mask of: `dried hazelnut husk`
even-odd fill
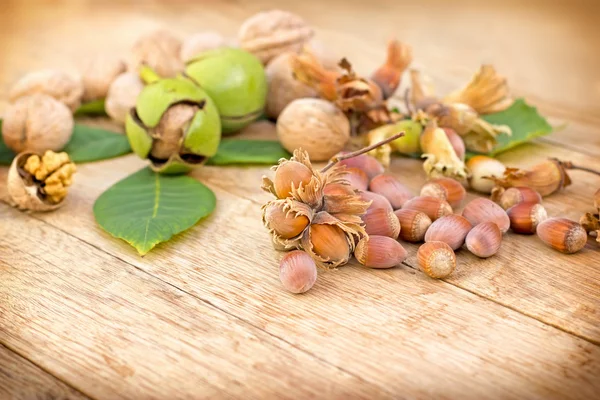
[[[412,53],[412,49],[409,45],[396,40],[392,40],[388,42],[387,55],[384,65],[382,65],[372,74],[371,79],[381,88],[384,98],[386,99],[392,96],[399,85],[403,73],[413,59]]]
[[[136,107],[129,112],[126,121],[126,132],[133,151],[142,158],[150,160],[150,165],[153,170],[164,173],[181,173],[203,164],[207,159],[216,153],[220,141],[221,133],[220,119],[215,105],[210,97],[198,86],[188,79],[180,78],[160,80],[145,87],[137,98]]]
[[[32,95],[19,98],[7,108],[2,125],[2,135],[4,143],[12,150],[17,153],[25,151],[41,153],[47,150],[59,151],[63,149],[72,136],[74,124],[73,115],[66,105],[47,95],[39,93],[33,93]]]
[[[482,65],[467,85],[463,88],[449,94],[442,100],[446,103],[463,103],[468,105],[474,109],[478,114],[487,114],[499,112],[504,110],[512,105],[513,100],[509,92],[506,78],[498,74],[493,65]]]
[[[131,109],[135,107],[137,98],[144,88],[144,84],[137,73],[129,72],[121,73],[110,85],[105,100],[105,111],[112,119],[120,123],[124,124],[127,117]]]
[[[194,34],[184,39],[180,49],[180,58],[183,62],[187,62],[206,51],[223,47],[227,47],[228,43],[227,39],[222,35],[215,31],[206,31]]]
[[[304,149],[313,161],[326,161],[343,149],[350,137],[350,124],[346,116],[330,102],[320,99],[305,98],[294,100],[284,109],[277,121],[277,133],[283,147],[291,152],[298,148]]]
[[[129,71],[136,72],[143,64],[149,67],[161,77],[173,77],[183,70],[183,64],[180,58],[181,41],[170,32],[165,30],[158,30],[141,36],[133,45],[128,63]]]
[[[67,194],[67,189],[72,183],[72,176],[76,170],[75,164],[71,162],[69,156],[65,153],[58,153],[48,150],[42,156],[32,152],[24,152],[17,155],[11,165],[8,175],[8,192],[12,200],[18,208],[25,210],[40,211],[48,211],[53,210],[61,206]]]
[[[281,54],[272,60],[266,67],[266,73],[268,85],[268,92],[265,112],[269,118],[277,119],[286,106],[296,99],[314,97],[318,96],[316,90],[294,78],[291,62],[292,53],[289,52]]]
[[[422,165],[429,178],[449,177],[460,181],[466,180],[467,172],[465,164],[457,155],[444,130],[438,127],[435,121],[430,121],[421,135],[420,142],[423,153],[422,157],[426,159]]]
[[[598,213],[595,214],[591,213],[586,213],[581,217],[579,222],[582,226],[586,232],[593,236],[596,236],[596,240],[600,245],[600,214]]]
[[[528,187],[536,191],[543,197],[547,196],[558,191],[571,184],[571,180],[562,162],[554,159],[549,159],[528,169],[507,168],[502,177],[498,177],[493,179],[496,185],[504,188],[515,187]]]
[[[415,69],[411,69],[410,72],[411,85],[410,98],[412,104],[418,109],[426,109],[428,105],[438,101],[435,97],[433,84],[430,78],[421,73],[421,71]]]
[[[50,96],[64,104],[73,112],[79,107],[83,93],[83,87],[80,81],[61,71],[49,70],[45,70],[27,74],[10,88],[9,97],[10,101],[13,102],[20,98],[38,93]]]
[[[122,60],[102,55],[88,60],[82,71],[83,97],[83,101],[87,102],[106,98],[111,85],[120,74],[124,73],[126,69],[126,65]]]
[[[273,200],[267,203],[263,207],[263,223],[271,235],[274,243],[283,247],[284,249],[297,248],[303,233],[310,223],[314,216],[314,211],[307,205],[289,198],[283,199]]]
[[[277,56],[286,52],[299,52],[303,47],[312,37],[314,33],[312,28],[298,15],[286,11],[278,10],[271,10],[257,13],[244,21],[240,27],[238,34],[238,40],[241,48],[255,55],[265,64]]]
[[[452,128],[463,139],[466,149],[477,152],[486,153],[490,152],[497,144],[497,137],[502,134],[512,135],[512,130],[507,125],[497,125],[491,124],[479,117],[476,111],[468,105],[459,103],[448,104],[436,103],[426,108],[426,112],[437,119],[438,125],[442,127]]]

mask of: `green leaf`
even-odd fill
[[[245,139],[226,139],[221,141],[219,148],[216,155],[208,160],[208,165],[256,164],[271,165],[276,164],[280,158],[289,158],[291,155],[282,147],[278,141],[251,140]]]
[[[140,255],[144,255],[159,243],[169,240],[173,236],[193,226],[197,221],[211,213],[215,209],[216,201],[214,193],[203,184],[188,176],[167,176],[152,172],[149,168],[145,168],[116,183],[101,195],[94,204],[94,214],[97,221],[102,228],[113,236],[124,240],[136,248]]]
[[[75,163],[80,163],[103,160],[117,157],[131,152],[131,148],[127,136],[102,129],[76,124],[71,139],[63,151],[67,152]]]
[[[74,116],[106,116],[105,105],[105,99],[100,99],[81,104],[75,112]]]
[[[75,124],[73,134],[69,142],[63,150],[69,154],[72,160],[76,163],[82,163],[107,159],[117,157],[132,152],[127,137],[124,135],[98,128]],[[10,165],[16,154],[6,146],[0,135],[0,165]],[[2,127],[2,121],[0,118],[0,132]]]
[[[493,124],[508,125],[512,130],[512,136],[502,135],[498,137],[498,144],[490,154],[493,156],[529,141],[535,138],[550,134],[553,129],[546,119],[539,114],[536,108],[528,105],[523,98],[515,100],[511,107],[503,111],[496,113],[482,116],[482,118],[488,122]]]

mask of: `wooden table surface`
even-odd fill
[[[442,281],[431,280],[415,267],[416,246],[407,246],[410,255],[405,264],[391,270],[366,270],[355,263],[320,276],[313,290],[299,297],[283,291],[278,279],[278,258],[260,221],[260,205],[269,197],[258,189],[266,168],[202,168],[192,174],[215,192],[219,201],[214,215],[141,259],[131,247],[101,231],[94,219],[91,206],[102,191],[145,165],[133,155],[117,159],[81,165],[66,205],[57,212],[27,215],[0,203],[0,399],[57,399],[338,398],[587,399],[600,397],[600,250],[592,240],[576,255],[562,255],[547,248],[535,237],[507,235],[499,255],[484,261],[460,250],[457,273]],[[393,35],[414,45],[416,64],[430,74],[442,94],[466,81],[481,62],[492,62],[508,79],[516,95],[526,97],[556,124],[568,123],[567,127],[551,136],[501,155],[505,163],[524,167],[552,155],[600,169],[600,66],[598,8],[593,1],[544,2],[491,1],[307,0],[124,2],[66,1],[33,2],[4,0],[0,17],[0,114],[6,106],[7,88],[26,72],[48,67],[75,71],[82,59],[99,51],[125,54],[138,35],[158,27],[169,27],[182,35],[213,28],[233,37],[241,21],[255,12],[283,4],[316,26],[318,39],[335,54],[349,56],[359,71],[369,72],[384,55],[386,40]],[[592,193],[600,186],[600,177],[573,171],[573,185],[544,201],[549,213],[577,219],[592,207]],[[420,161],[400,158],[394,160],[390,170],[416,191],[425,182]],[[274,135],[273,127],[263,121],[250,135]],[[0,168],[0,189],[5,195],[6,168]]]

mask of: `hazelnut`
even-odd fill
[[[128,69],[133,72],[137,72],[141,65],[147,65],[161,77],[173,77],[183,70],[184,66],[179,57],[180,55],[181,41],[171,33],[165,30],[158,30],[142,36],[134,43],[128,63]]]
[[[227,46],[227,40],[220,33],[213,31],[208,31],[204,32],[200,32],[192,35],[186,38],[181,45],[179,56],[182,61],[186,62],[190,61],[205,51]]]
[[[444,216],[452,214],[453,212],[452,208],[449,203],[441,199],[433,197],[427,196],[420,196],[409,200],[404,204],[403,209],[410,209],[420,211],[424,213],[433,221],[434,221]]]
[[[369,185],[370,191],[377,193],[385,197],[390,203],[394,209],[398,209],[404,206],[406,202],[414,197],[414,195],[410,189],[404,185],[397,179],[393,176],[388,174],[380,174],[372,179]]]
[[[454,250],[459,249],[463,244],[467,235],[472,228],[471,223],[465,218],[459,215],[451,214],[438,219],[431,224],[425,235],[425,242],[438,241],[446,243]]]
[[[271,10],[257,13],[243,22],[238,33],[238,40],[241,48],[255,55],[265,64],[277,56],[286,52],[300,52],[303,47],[312,37],[314,32],[312,28],[308,26],[300,16],[286,11],[278,10]]]
[[[47,150],[61,151],[69,141],[73,132],[74,122],[72,114],[64,104],[46,94],[35,93],[30,96],[21,97],[7,108],[2,125],[2,135],[6,146],[17,153],[25,151],[41,153]]]
[[[284,255],[280,263],[279,270],[279,277],[285,289],[293,293],[298,294],[303,293],[311,289],[317,278],[317,268],[313,259],[306,253],[300,250],[294,250]]]
[[[537,228],[537,235],[543,242],[552,248],[566,254],[571,254],[576,252],[583,248],[587,242],[587,234],[584,228],[577,222],[564,218],[549,218],[539,224]]]
[[[345,196],[354,194],[354,189],[349,185],[337,183],[330,183],[325,186],[323,190],[323,194],[327,196]]]
[[[422,196],[429,196],[439,198],[448,202],[453,207],[460,207],[466,196],[466,191],[461,183],[451,178],[439,178],[428,181],[422,188],[420,194]]]
[[[504,210],[495,203],[488,199],[484,198],[476,198],[467,204],[463,211],[462,215],[474,226],[480,223],[487,222],[495,222],[504,234],[510,227],[510,219]]]
[[[456,268],[456,257],[453,251],[449,245],[443,242],[435,241],[428,242],[420,246],[417,252],[417,259],[422,270],[430,277],[438,279],[444,278],[450,275]]]
[[[316,90],[295,79],[290,62],[290,58],[292,54],[290,52],[281,54],[272,60],[267,66],[265,70],[268,84],[268,92],[265,112],[269,118],[277,119],[286,106],[296,99],[317,97]]]
[[[519,203],[542,203],[542,196],[535,190],[528,187],[516,187],[505,189],[496,186],[492,191],[492,201],[495,197],[499,197],[497,202],[502,208],[506,210]]]
[[[280,142],[285,149],[291,152],[298,148],[304,149],[309,154],[311,161],[326,161],[343,149],[350,137],[350,125],[346,116],[336,107],[326,100],[305,98],[294,100],[282,112],[277,121],[277,131]]]
[[[131,109],[135,107],[137,98],[143,89],[144,85],[137,74],[132,72],[128,72],[121,74],[110,84],[105,101],[105,110],[112,119],[120,123],[124,124],[127,116]]]
[[[400,232],[400,239],[410,242],[418,242],[423,241],[427,231],[432,223],[431,219],[424,213],[420,211],[408,209],[401,209],[394,212],[398,219],[401,227]]]
[[[466,236],[465,243],[468,250],[473,254],[481,258],[487,258],[497,253],[501,245],[502,237],[502,233],[498,227],[498,225],[492,222],[485,222],[475,226]]]
[[[72,176],[77,169],[66,153],[55,153],[48,150],[42,156],[32,152],[23,152],[15,157],[9,170],[7,186],[9,195],[17,207],[24,210],[41,211],[48,211],[53,210],[61,206],[67,194],[67,187],[72,184]]]
[[[391,268],[403,262],[407,256],[407,252],[401,244],[394,239],[386,236],[371,235],[360,240],[357,245],[354,254],[359,263],[367,267],[374,268]]]
[[[54,98],[67,106],[73,112],[80,106],[83,92],[83,87],[80,81],[73,78],[67,74],[60,71],[46,70],[27,74],[16,83],[11,89],[9,93],[9,98],[12,103],[18,99],[29,95],[38,94],[44,94]]]
[[[510,227],[515,233],[528,234],[534,234],[539,224],[540,223],[548,218],[548,215],[545,209],[541,204],[535,203],[518,203],[507,210],[506,212],[510,220]]]
[[[283,239],[291,239],[300,235],[310,223],[309,219],[306,215],[297,214],[287,208],[285,203],[277,202],[272,202],[265,208],[263,218],[268,229],[273,231]]]
[[[311,181],[313,174],[307,166],[297,161],[288,161],[279,165],[275,173],[274,184],[277,197],[281,199],[291,196],[292,188],[298,189],[301,186],[306,186]]]
[[[454,129],[445,127],[441,129],[443,129],[458,158],[461,160],[464,160],[466,151],[464,142],[462,138],[458,135]]]
[[[87,61],[82,73],[83,95],[83,101],[91,101],[106,98],[110,86],[115,79],[126,70],[126,65],[122,60],[103,56],[98,56]]]
[[[368,210],[378,209],[377,208],[383,209],[387,211],[393,211],[392,207],[388,200],[383,196],[379,194],[373,192],[367,191],[359,191],[359,195],[363,201],[370,201],[371,203]]]
[[[491,193],[492,189],[495,185],[494,181],[488,178],[494,177],[501,178],[504,174],[506,167],[499,161],[493,158],[479,155],[471,158],[466,165],[470,173],[469,182],[471,188],[482,193]]]
[[[387,210],[380,208],[366,210],[368,211],[362,218],[365,224],[365,229],[368,235],[375,235],[391,237],[395,239],[398,238],[401,228],[398,219],[392,211]]]
[[[350,253],[350,246],[345,232],[339,226],[324,224],[311,224],[308,237],[313,252],[319,257],[324,260],[328,260],[332,262],[343,261],[344,264],[349,259]]]
[[[384,173],[384,167],[376,158],[366,154],[362,154],[357,156],[346,159],[339,161],[339,164],[347,166],[349,168],[357,168],[365,172],[370,181],[377,176]],[[345,153],[343,152],[337,155],[342,155]]]
[[[363,191],[368,189],[369,184],[369,179],[367,175],[361,169],[355,168],[346,168],[344,178],[349,182],[351,187],[355,189]]]

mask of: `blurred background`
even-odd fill
[[[600,0],[546,1],[491,0],[487,1],[461,0],[326,0],[280,1],[273,0],[135,1],[56,1],[3,0],[0,16],[0,43],[3,59],[0,65],[0,114],[5,106],[8,87],[26,72],[44,68],[58,68],[76,72],[84,58],[100,52],[127,55],[127,51],[139,35],[157,28],[169,29],[182,36],[205,30],[216,30],[234,39],[241,21],[260,10],[282,8],[299,14],[315,27],[317,39],[333,56],[347,56],[359,71],[367,73],[383,59],[387,39],[396,37],[411,44],[414,49],[415,63],[433,78],[438,91],[443,93],[468,80],[482,62],[491,63],[507,77],[515,95],[524,95],[543,112],[554,117],[568,119],[576,113],[588,123],[600,123]]]

